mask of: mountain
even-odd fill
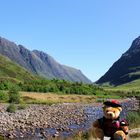
[[[0,82],[3,81],[7,80],[10,81],[15,82],[19,82],[20,80],[20,82],[33,80],[36,79],[35,76],[30,73],[26,70],[21,67],[15,63],[13,62],[9,59],[1,55],[0,56]]]
[[[140,78],[140,35],[139,37],[135,39],[132,43],[131,47],[123,54],[122,55],[120,59],[114,63],[110,69],[95,83],[99,84],[108,84],[106,83],[117,86],[118,85],[124,84]]]
[[[18,45],[4,38],[0,37],[0,54],[7,57],[12,61],[24,68],[30,72],[36,75],[47,78],[48,79],[54,79],[52,78],[58,79],[62,79],[74,82],[92,83],[91,82],[85,75],[83,75],[81,71],[74,68],[73,68],[66,66],[60,64],[49,55],[48,54],[41,51],[35,50],[31,51],[27,49],[22,45]]]

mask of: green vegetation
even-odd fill
[[[7,102],[9,99],[9,97],[7,93],[2,91],[0,91],[0,102]]]
[[[136,97],[140,98],[140,85],[139,87],[140,83],[140,80],[135,80],[135,81],[122,85],[118,86],[114,86],[106,85],[100,86],[108,93],[110,93],[106,95],[110,95],[110,94],[115,96],[116,94],[118,98],[119,97],[123,98],[132,97]]]
[[[134,111],[128,112],[127,116],[127,120],[129,124],[129,128],[131,129],[135,128],[139,128],[140,126],[140,110],[136,111]],[[129,134],[131,135],[129,135],[131,139],[132,137],[132,140],[138,140],[140,136],[140,132],[139,131],[135,131],[136,132]]]
[[[112,92],[114,91],[119,92],[117,91],[121,92],[130,93],[128,94],[132,93],[136,93],[138,95],[139,94],[140,96],[140,79],[136,80],[135,80],[131,82],[117,86],[104,85],[102,88],[108,91],[112,91]]]
[[[48,93],[48,92],[60,94],[70,94],[87,95],[95,95],[101,98],[105,96],[107,96],[108,92],[107,92],[101,88],[92,84],[88,84],[78,83],[79,82],[74,83],[63,80],[58,80],[54,79],[52,80],[48,80],[39,78],[35,80],[29,80],[22,82],[17,83],[15,82],[6,81],[0,82],[0,89],[3,90],[10,90],[12,86],[13,87],[15,86],[19,88],[20,91],[35,92],[37,92]]]
[[[40,79],[38,80],[32,80],[34,81],[25,82],[21,84],[19,84],[19,86],[23,91],[36,92],[45,92],[43,93],[50,92],[64,94],[64,93],[69,94],[73,94],[90,95],[94,95],[98,94],[99,89],[101,91],[102,89],[96,86],[94,86],[89,84],[77,83],[79,82],[74,83],[63,80],[58,80],[54,79],[52,80]]]
[[[126,84],[121,85],[117,87],[118,89],[128,91],[135,91],[140,92],[140,79],[136,80],[135,80]]]
[[[22,101],[26,103],[27,104],[48,104],[50,105],[55,103],[72,102],[78,102],[91,103],[96,101],[100,103],[102,98],[102,101],[111,98],[121,98],[121,96],[116,94],[115,92],[112,92],[104,90],[104,89],[92,84],[74,83],[63,80],[58,80],[52,79],[54,80],[39,79],[35,79],[37,80],[32,80],[18,83],[14,83],[8,82],[5,81],[0,83],[0,87],[4,87],[2,91],[4,93],[0,94],[1,99],[0,101],[3,102],[15,103],[16,104],[21,102]],[[22,95],[20,94],[21,92],[22,90]],[[8,91],[8,92],[6,91],[7,89]],[[36,93],[39,92],[39,94]],[[22,96],[21,98],[19,97]],[[50,94],[51,92],[51,96]]]
[[[7,112],[14,113],[15,113],[16,109],[17,111],[17,106],[16,105],[12,103],[13,104],[10,104],[7,108]]]
[[[23,103],[20,103],[17,108],[19,110],[26,109],[27,108],[27,104]]]
[[[100,87],[96,85],[91,84],[77,83],[79,82],[74,83],[63,80],[55,80],[57,79],[49,80],[43,79],[39,79],[37,80],[21,83],[18,85],[22,91],[33,92],[51,93],[55,93],[61,95],[67,94],[86,95],[92,95],[97,97],[98,98],[106,98],[104,99],[113,98],[120,98],[121,93],[119,96],[114,92],[107,91]]]
[[[7,90],[7,87],[11,86],[7,84],[11,83],[10,84],[14,82],[15,83],[24,82],[22,81],[32,80],[36,79],[35,76],[34,76],[26,70],[15,63],[13,62],[9,59],[1,55],[0,56],[0,86],[1,84],[0,89],[3,90],[6,88]],[[3,82],[3,87],[2,85]]]
[[[140,126],[140,110],[138,111],[132,111],[127,114],[127,119],[129,124],[131,128],[135,128]]]
[[[8,107],[7,106],[7,111],[11,113],[13,113],[18,109],[24,109],[28,106],[25,104],[24,103],[21,99],[20,92],[19,94],[18,87],[14,86],[16,87],[11,87],[11,90],[10,88],[9,92],[0,91],[0,102],[6,102],[10,103]]]
[[[7,102],[8,99],[11,104],[12,102],[17,103],[21,102],[20,100],[22,100],[27,103],[49,104],[66,102],[83,102],[90,103],[94,101],[101,102],[111,98],[116,99],[129,97],[136,96],[140,96],[140,92],[139,91],[131,90],[133,91],[122,90],[118,87],[100,87],[96,85],[91,84],[77,83],[79,82],[74,83],[63,80],[59,80],[53,79],[54,80],[49,80],[38,78],[39,79],[25,81],[23,82],[16,83],[8,81],[0,82],[0,86],[3,90],[1,91],[9,90],[8,95],[10,96],[7,96],[7,92],[2,93],[2,95],[0,92],[0,101],[3,102]],[[46,94],[43,94],[40,98],[41,93],[48,93],[52,93],[50,97],[44,95]],[[18,91],[23,92],[21,93],[25,92],[22,94],[22,98],[20,99],[20,95]],[[62,96],[63,95],[71,95],[71,97]],[[60,96],[56,97],[55,94],[60,95]],[[36,93],[38,92],[39,94],[33,94],[31,93]],[[54,94],[55,98],[52,98]],[[84,95],[81,97],[78,95]],[[77,95],[77,98],[76,96],[72,95]],[[85,98],[83,96],[86,95]]]
[[[41,79],[37,79],[35,80],[31,80],[18,83],[2,82],[0,83],[0,87],[2,87],[3,86],[5,90],[9,90],[9,102],[19,103],[20,94],[15,93],[17,92],[16,90],[24,92],[22,95],[22,100],[27,103],[33,103],[46,104],[61,103],[66,101],[69,102],[85,102],[89,103],[94,101],[93,100],[98,102],[102,102],[107,99],[112,98],[114,99],[123,98],[127,96],[132,96],[140,94],[136,92],[129,92],[112,89],[105,89],[93,84],[74,83],[63,80],[57,80],[55,79],[51,80]],[[52,93],[51,96],[50,97],[46,97],[45,94],[42,95],[43,97],[44,98],[40,97],[41,93],[47,93]],[[62,95],[73,95],[70,97],[62,96]],[[54,95],[58,94],[60,98],[58,98]],[[31,93],[36,93],[38,92],[40,93],[35,95]],[[52,94],[56,97],[54,99],[52,95]],[[7,97],[6,99],[2,102],[6,102]],[[77,98],[76,96],[72,96],[77,94]],[[83,95],[83,96],[82,97],[78,95]],[[83,97],[85,94],[87,96]],[[27,91],[27,94],[25,94],[26,93]],[[14,90],[13,88],[14,86]]]
[[[12,87],[9,91],[8,93],[9,97],[9,103],[18,103],[16,104],[20,103],[20,94],[17,87],[15,86],[16,87]]]

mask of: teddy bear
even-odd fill
[[[103,111],[104,114],[103,117],[97,120],[93,123],[91,128],[90,131],[90,140],[97,139],[103,140],[104,138],[104,136],[110,137],[110,140],[126,140],[126,136],[128,133],[128,125],[126,121],[127,120],[120,120],[120,112],[122,111],[122,107],[117,101],[113,100],[112,101],[108,101],[104,102]]]

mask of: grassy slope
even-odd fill
[[[103,87],[104,89],[114,91],[119,91],[117,90],[122,91],[126,91],[126,92],[130,91],[128,92],[135,91],[140,91],[140,79],[136,80],[135,80],[131,82],[124,84],[123,84],[119,86],[114,87],[112,86],[107,86]]]
[[[16,81],[14,82],[18,81],[22,81],[31,80],[35,78],[34,76],[23,68],[16,64],[12,62],[12,61],[5,57],[1,55],[0,56],[0,80],[5,80]]]
[[[132,90],[136,91],[140,91],[140,79],[136,80],[135,80],[131,82],[121,85],[116,88],[118,88],[122,90],[128,90],[131,91],[129,90],[134,91]]]

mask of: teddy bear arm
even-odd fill
[[[94,122],[93,125],[93,135],[97,138],[103,139],[102,138],[104,137],[104,133],[102,129],[101,130],[100,125],[98,121],[98,120]]]
[[[121,130],[123,130],[123,132],[127,135],[129,130],[128,126],[123,126],[122,125]]]
[[[128,134],[129,128],[128,126],[130,125],[124,120],[120,122],[120,126],[121,130],[123,130],[126,135]]]

